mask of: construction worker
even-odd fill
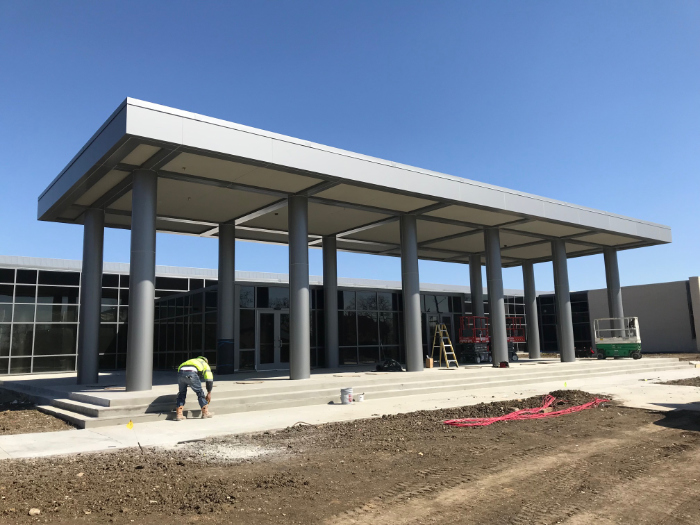
[[[182,421],[186,419],[183,413],[183,408],[185,404],[188,385],[198,397],[198,401],[201,408],[201,416],[203,419],[213,417],[208,408],[211,398],[211,394],[213,387],[213,374],[209,365],[206,357],[200,356],[184,362],[178,368],[178,380],[179,392],[177,398],[177,413],[175,419],[177,421]],[[206,382],[207,393],[205,397],[202,387],[202,381]]]

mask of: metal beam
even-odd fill
[[[244,191],[275,196],[285,198],[289,195],[285,192],[230,182],[191,175],[172,172],[163,170],[158,170],[159,177],[186,182],[206,185],[229,189]]]

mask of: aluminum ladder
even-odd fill
[[[453,362],[458,369],[459,365],[445,323],[440,324],[436,324],[431,357],[434,361],[434,354],[437,348],[438,349],[439,357],[439,367],[442,367],[443,357],[447,368],[449,368]]]

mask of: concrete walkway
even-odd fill
[[[627,406],[663,411],[683,409],[700,411],[700,388],[662,385],[658,382],[700,376],[700,367],[683,370],[575,379],[564,384],[560,381],[506,388],[501,387],[479,389],[464,392],[417,395],[386,399],[368,400],[348,406],[331,404],[277,409],[219,416],[209,420],[191,419],[183,422],[159,421],[135,424],[132,430],[125,425],[46,433],[0,436],[0,459],[41,457],[55,455],[105,451],[136,447],[138,442],[143,446],[174,447],[185,441],[202,439],[209,437],[281,429],[299,422],[316,424],[374,417],[382,415],[460,406],[540,395],[559,389],[578,389],[610,395]]]

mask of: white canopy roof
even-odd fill
[[[216,238],[219,223],[236,223],[238,240],[287,244],[286,197],[292,193],[309,196],[309,245],[320,247],[322,235],[338,235],[338,250],[389,255],[400,255],[399,216],[408,213],[418,216],[419,258],[455,262],[468,262],[469,254],[484,253],[483,228],[499,226],[504,266],[551,260],[551,239],[564,239],[569,257],[600,253],[607,247],[626,249],[671,242],[671,229],[664,226],[453,176],[370,157],[155,104],[127,98],[38,198],[38,219],[81,224],[83,211],[92,207],[105,208],[108,227],[129,228],[131,220],[131,172],[141,168],[158,172],[157,227],[159,231]]]

